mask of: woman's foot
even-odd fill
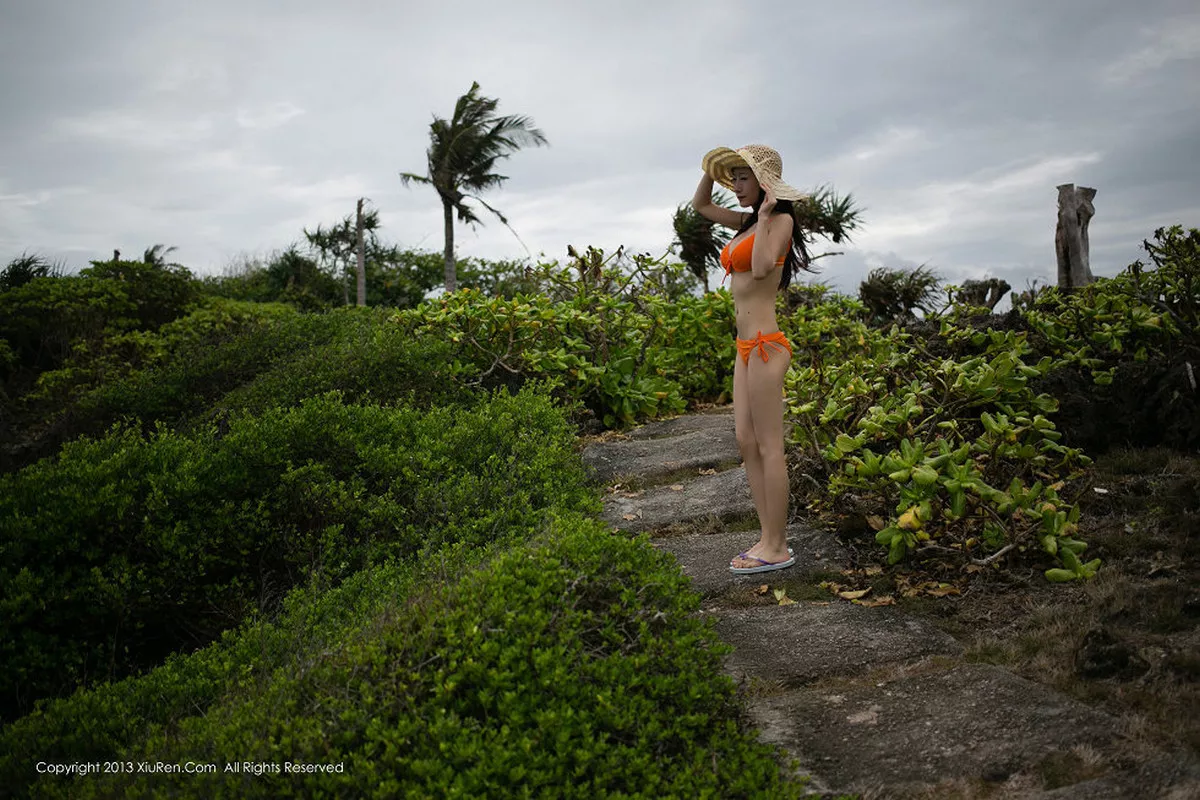
[[[782,551],[769,549],[761,541],[750,549],[731,560],[730,565],[730,571],[740,574],[763,572],[790,567],[795,563],[791,548],[785,547]]]

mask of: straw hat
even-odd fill
[[[777,151],[765,145],[750,144],[735,151],[727,147],[718,147],[708,152],[702,159],[702,169],[718,183],[726,188],[733,190],[732,170],[738,167],[750,167],[763,189],[770,188],[777,199],[797,201],[810,196],[781,181],[782,159]]]

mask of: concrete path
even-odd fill
[[[1200,771],[1164,756],[1160,765],[1131,772],[1093,766],[1086,779],[1073,782],[1059,765],[1120,745],[1122,733],[1113,718],[1067,696],[998,667],[965,662],[961,645],[948,635],[892,606],[855,605],[816,587],[851,566],[845,549],[830,532],[799,522],[788,527],[789,543],[796,553],[795,568],[744,577],[728,572],[729,559],[758,540],[758,525],[733,433],[733,417],[728,408],[654,423],[586,447],[582,456],[596,481],[608,487],[603,518],[616,530],[650,533],[654,545],[672,554],[702,597],[702,613],[713,618],[716,632],[736,649],[726,662],[763,740],[777,744],[797,762],[815,797],[857,793],[865,797],[1167,798],[1200,797]]]

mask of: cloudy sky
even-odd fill
[[[339,221],[365,196],[380,212],[384,242],[434,251],[442,247],[440,206],[431,187],[400,185],[399,171],[424,172],[430,120],[452,115],[454,101],[476,80],[504,114],[528,115],[551,146],[521,151],[501,165],[511,180],[485,198],[504,212],[533,255],[564,260],[568,244],[662,254],[672,240],[672,212],[695,192],[701,156],[713,146],[764,142],[782,152],[785,180],[802,190],[828,185],[863,208],[861,229],[840,255],[824,259],[822,280],[851,294],[871,267],[931,267],[946,281],[1001,276],[1018,291],[1035,279],[1053,283],[1057,184],[1073,183],[1098,189],[1089,235],[1093,273],[1110,276],[1143,254],[1139,243],[1165,224],[1200,225],[1200,12],[1191,0],[924,0],[805,2],[659,1],[553,2],[263,1],[0,0],[0,264],[28,251],[60,260],[73,272],[119,248],[129,257],[158,242],[179,247],[172,256],[199,274],[219,274],[247,256],[261,256],[302,239],[302,228]],[[511,232],[481,208],[482,227],[458,230],[458,255],[497,259],[527,256]]]

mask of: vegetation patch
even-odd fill
[[[218,773],[198,775],[113,774],[35,783],[38,795],[80,797],[166,793],[190,797],[332,793],[359,796],[477,796],[516,795],[595,796],[800,797],[803,786],[786,781],[775,750],[759,743],[741,718],[732,681],[721,673],[720,662],[727,649],[695,613],[699,603],[668,555],[657,553],[646,541],[610,536],[600,523],[563,518],[531,543],[502,552],[456,579],[416,586],[405,599],[364,604],[364,615],[343,638],[298,669],[279,669],[253,691],[232,690],[205,711],[122,746],[118,760],[210,763],[222,765]],[[224,772],[224,764],[245,762],[275,764],[302,762],[341,766],[332,774],[252,774]],[[371,584],[387,572],[371,570],[358,580],[375,595]]]
[[[338,392],[306,400],[296,408],[235,417],[223,432],[213,427],[189,436],[161,428],[149,436],[119,427],[101,439],[71,442],[56,461],[47,460],[0,478],[0,649],[6,668],[0,680],[4,717],[27,709],[34,700],[159,663],[169,652],[207,642],[257,609],[271,609],[290,588],[312,580],[333,585],[370,563],[414,557],[426,548],[441,545],[444,531],[473,546],[504,537],[510,529],[535,525],[551,510],[599,510],[574,451],[571,427],[555,403],[532,387],[512,397],[503,391],[474,408],[419,409],[348,404]]]

